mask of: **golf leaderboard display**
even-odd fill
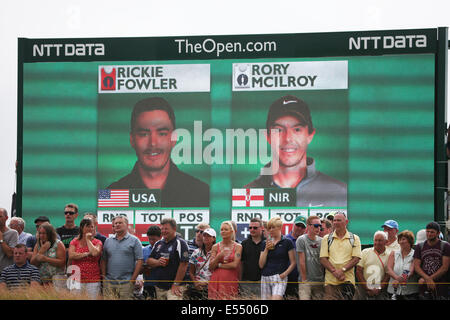
[[[47,215],[55,226],[64,224],[63,210],[66,203],[76,203],[82,213],[94,212],[98,215],[99,231],[107,235],[112,233],[111,222],[115,215],[125,215],[141,240],[145,242],[147,228],[165,218],[174,218],[183,237],[192,239],[197,223],[206,222],[218,231],[222,221],[233,219],[237,224],[237,238],[242,240],[250,233],[246,226],[253,216],[266,220],[279,215],[284,223],[283,233],[289,233],[296,216],[325,215],[339,210],[347,213],[352,231],[360,236],[363,243],[371,243],[373,234],[385,220],[396,219],[402,228],[416,232],[431,220],[444,221],[445,165],[445,107],[448,28],[394,30],[293,34],[197,36],[131,38],[18,39],[18,157],[17,212],[30,224],[37,216]]]

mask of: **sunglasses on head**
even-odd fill
[[[63,213],[66,215],[69,214],[69,215],[73,215],[76,213],[71,211],[67,211]]]
[[[203,234],[204,231],[199,229],[196,229],[195,232],[198,233],[200,232],[200,234]]]

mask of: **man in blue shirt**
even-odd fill
[[[153,225],[148,228],[147,232],[147,236],[149,240],[149,244],[143,248],[143,262],[144,260],[143,269],[144,287],[143,294],[146,299],[156,299],[156,290],[154,286],[150,284],[150,269],[146,262],[150,255],[153,247],[155,243],[161,239],[161,228],[157,225]]]
[[[121,299],[133,299],[134,284],[141,270],[143,262],[143,258],[142,245],[138,238],[128,233],[128,219],[123,216],[115,216],[112,222],[113,226],[114,236],[106,239],[103,250],[103,254],[101,262],[101,272],[105,281],[103,285],[104,295],[109,296],[113,295]]]
[[[178,236],[176,232],[176,221],[171,218],[161,220],[161,232],[163,239],[155,243],[149,258],[147,260],[147,265],[151,268],[150,279],[155,281],[149,284],[155,285],[158,299],[177,300],[181,300],[186,287],[181,285],[188,266],[189,257],[188,246],[185,240]]]

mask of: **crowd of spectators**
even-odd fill
[[[249,237],[240,243],[236,239],[236,222],[222,221],[220,228],[220,242],[216,231],[205,223],[197,224],[194,239],[184,239],[177,231],[175,219],[166,218],[147,229],[148,245],[144,246],[136,236],[126,217],[118,215],[112,221],[112,236],[106,237],[98,232],[96,214],[87,212],[77,226],[78,205],[67,204],[64,211],[65,224],[56,229],[45,215],[35,219],[36,235],[25,233],[25,221],[14,216],[7,227],[8,213],[0,207],[0,290],[14,290],[45,286],[78,294],[84,294],[90,299],[114,298],[121,299],[216,300],[231,299],[272,300],[293,299],[308,300],[312,299],[381,300],[449,299],[449,283],[450,244],[442,239],[439,223],[431,222],[415,236],[413,232],[401,229],[395,220],[385,221],[373,234],[373,246],[362,249],[360,237],[348,230],[349,220],[344,212],[337,212],[322,219],[317,216],[297,217],[291,232],[286,235],[282,234],[283,221],[278,216],[266,221],[255,218],[248,223]]]

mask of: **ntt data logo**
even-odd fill
[[[101,70],[100,80],[101,90],[104,91],[108,91],[112,90],[112,91],[116,90],[116,68],[110,67],[101,67],[100,72]]]

